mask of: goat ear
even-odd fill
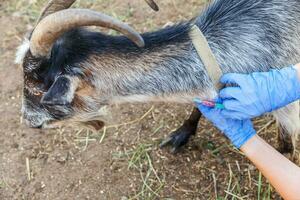
[[[41,100],[41,103],[47,105],[66,105],[71,103],[74,97],[75,92],[77,88],[77,84],[73,77],[65,76],[58,76],[55,81],[48,91],[44,95]]]

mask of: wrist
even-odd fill
[[[234,124],[234,126],[232,126],[224,132],[231,141],[234,146],[239,149],[248,141],[254,136],[256,135],[256,132],[254,128],[253,127],[251,120],[247,120],[239,121],[237,120]]]
[[[232,142],[235,147],[239,149],[240,149],[249,141],[255,136],[256,136],[256,131],[253,130],[253,131],[248,132],[243,134],[243,137],[239,137],[234,139]]]
[[[240,147],[240,150],[245,153],[245,154],[249,156],[257,154],[257,150],[259,150],[258,146],[261,144],[261,140],[263,140],[259,137],[261,136],[255,135],[246,142]]]

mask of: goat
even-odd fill
[[[106,120],[106,114],[99,112],[104,106],[129,102],[174,102],[186,104],[191,104],[194,98],[210,99],[216,97],[217,93],[188,35],[191,26],[195,24],[201,29],[224,73],[232,72],[247,73],[270,70],[270,68],[279,68],[299,62],[300,54],[300,2],[296,0],[215,0],[210,3],[201,14],[192,20],[179,23],[173,26],[164,28],[160,30],[140,35],[128,26],[105,15],[88,10],[76,9],[69,8],[76,0],[65,1],[53,0],[44,10],[33,32],[20,48],[17,54],[17,62],[22,64],[24,72],[24,93],[22,111],[23,115],[29,126],[36,128],[47,128],[71,122],[83,124],[100,129]],[[290,140],[287,133],[295,137],[300,133],[299,101],[273,113],[281,126],[282,151],[291,151]],[[189,119],[163,143],[172,145],[174,151],[187,142],[191,135],[195,134],[201,114],[196,108]],[[111,36],[79,27],[91,25],[99,25],[118,30],[126,36]]]

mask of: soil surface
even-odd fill
[[[0,126],[0,200],[23,199],[29,200],[40,199],[48,200],[98,199],[102,200],[151,199],[179,200],[190,199],[280,199],[273,189],[259,173],[240,152],[233,148],[225,138],[205,120],[201,120],[197,135],[191,139],[188,145],[175,155],[170,153],[170,149],[160,149],[158,145],[160,141],[178,127],[192,110],[192,106],[169,104],[127,105],[112,108],[114,113],[118,113],[118,117],[114,118],[115,126],[110,126],[96,133],[70,128],[55,130],[38,130],[30,129],[20,123],[20,115],[22,91],[22,68],[14,64],[15,49],[21,42],[24,34],[32,27],[44,1],[31,1],[1,0],[0,5],[0,108],[1,117]],[[183,1],[177,0],[170,0],[158,1],[161,9],[158,13],[151,11],[142,0],[91,0],[77,2],[76,7],[85,7],[103,11],[119,18],[131,24],[140,31],[147,31],[156,29],[170,22],[178,22],[196,15],[204,5],[206,1],[196,0]],[[262,118],[255,121],[256,127],[260,133],[268,142],[276,147],[276,139],[277,129],[271,118]]]

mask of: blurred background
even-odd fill
[[[181,125],[192,109],[192,106],[170,104],[126,105],[111,108],[119,115],[112,120],[116,123],[95,133],[82,129],[65,128],[57,130],[34,130],[26,127],[20,123],[20,109],[22,90],[22,68],[14,64],[14,56],[16,48],[22,41],[24,34],[32,28],[46,0],[0,0],[0,159],[0,200],[21,199],[31,200],[38,199],[98,199],[102,200],[153,199],[175,200],[190,199],[219,199],[280,199],[269,184],[241,153],[231,146],[225,138],[205,120],[201,120],[197,135],[178,153],[174,155],[170,153],[170,149],[159,149],[158,145],[161,140]],[[78,0],[74,7],[89,8],[106,13],[128,23],[141,32],[156,30],[167,24],[179,22],[197,16],[208,1],[202,0],[156,0],[160,7],[160,12],[156,13],[149,8],[143,0]],[[277,130],[273,120],[267,117],[255,120],[255,124],[259,134],[275,147]]]

